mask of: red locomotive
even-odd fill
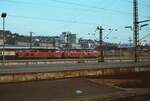
[[[22,51],[20,52],[16,52],[16,58],[23,58],[28,59],[32,58],[36,59],[37,58],[42,58],[40,59],[45,58],[61,58],[62,57],[62,53],[60,52],[40,52],[38,51],[34,52],[30,51],[32,52],[28,51]]]
[[[56,49],[39,48],[32,48],[32,50],[29,48],[25,47],[19,48],[21,47],[17,48],[19,47],[15,48],[14,47],[12,48],[13,47],[8,48],[7,46],[7,50],[6,48],[4,54],[6,59],[43,59],[58,58],[93,58],[97,57],[97,52],[89,50],[82,50],[81,52],[81,49],[75,50],[67,50],[59,51]],[[1,49],[0,54],[1,52],[0,57],[1,59],[3,54],[2,50]]]

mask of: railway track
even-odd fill
[[[86,62],[84,63],[88,62],[86,63],[91,62],[97,62],[98,59],[96,58],[79,58],[77,59],[29,59],[13,60],[8,60],[2,61],[1,59],[0,64],[1,65],[20,65],[35,64],[45,64],[60,63],[82,63]],[[134,61],[133,58],[129,57],[106,57],[105,60],[105,62],[130,62]],[[140,56],[139,61],[150,61],[150,57],[141,57]]]

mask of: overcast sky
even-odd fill
[[[35,34],[33,35],[39,35],[52,36],[59,35],[64,31],[69,31],[73,33],[76,33],[78,38],[81,37],[88,39],[90,38],[99,40],[98,33],[99,32],[95,32],[96,26],[99,25],[103,26],[105,30],[104,31],[104,36],[108,36],[110,38],[106,38],[105,41],[119,43],[119,42],[124,43],[128,43],[128,41],[129,37],[133,37],[132,33],[133,32],[128,29],[123,28],[126,26],[132,25],[133,21],[133,0],[0,0],[0,14],[1,12],[5,12],[8,14],[6,20],[6,29],[23,35],[29,35],[29,32],[34,32]],[[139,0],[139,20],[145,20],[150,19],[150,0]],[[148,34],[150,34],[150,25],[145,27],[140,31],[140,36],[141,38]],[[2,20],[1,18],[0,25],[0,29],[2,29]],[[145,39],[150,43],[150,36]],[[109,29],[115,29],[110,33]],[[116,28],[117,30],[116,32],[115,30]],[[108,35],[106,34],[111,33]],[[150,22],[147,23],[150,24]],[[90,34],[87,33],[92,33]]]

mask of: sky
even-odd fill
[[[103,40],[107,42],[122,43],[129,43],[129,37],[133,38],[133,33],[130,29],[126,29],[123,27],[128,26],[132,26],[133,22],[133,0],[0,0],[0,13],[5,12],[7,13],[6,22],[6,30],[9,30],[14,33],[18,33],[22,35],[29,35],[29,32],[34,32],[33,36],[56,36],[61,34],[62,32],[67,31],[74,33],[76,33],[78,38],[83,37],[81,38],[90,39],[94,39],[99,40],[99,35],[97,30],[96,32],[96,27],[97,25],[101,26],[105,29],[103,32],[103,37],[107,36],[108,37]],[[139,0],[139,20],[141,21],[150,19],[150,0]],[[140,32],[140,38],[141,38],[149,34],[150,34],[150,26],[150,22],[147,22],[149,25],[145,27],[144,26]],[[150,43],[150,37],[148,37],[142,40],[144,41],[145,39],[147,43]],[[0,21],[0,29],[2,29],[2,18]],[[114,29],[112,31],[108,30],[110,29]]]

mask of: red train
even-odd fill
[[[62,53],[60,52],[42,52],[38,51],[34,52],[26,51],[19,51],[21,52],[16,52],[16,58],[61,58],[62,57]]]
[[[63,50],[59,51],[59,49],[53,48],[52,49],[40,47],[34,47],[31,49],[28,47],[5,47],[5,51],[3,54],[3,50],[1,46],[0,49],[0,58],[1,60],[4,54],[5,56],[5,58],[8,59],[41,59],[56,58],[93,58],[97,57],[97,52],[90,50],[77,49],[73,50],[74,49],[68,50]]]
[[[34,59],[39,58],[93,58],[97,57],[97,53],[95,52],[80,52],[72,51],[58,52],[43,52],[35,51],[37,52],[23,51],[18,52],[20,51],[16,52],[15,57],[18,59],[27,58],[25,59],[30,58],[36,58]]]

